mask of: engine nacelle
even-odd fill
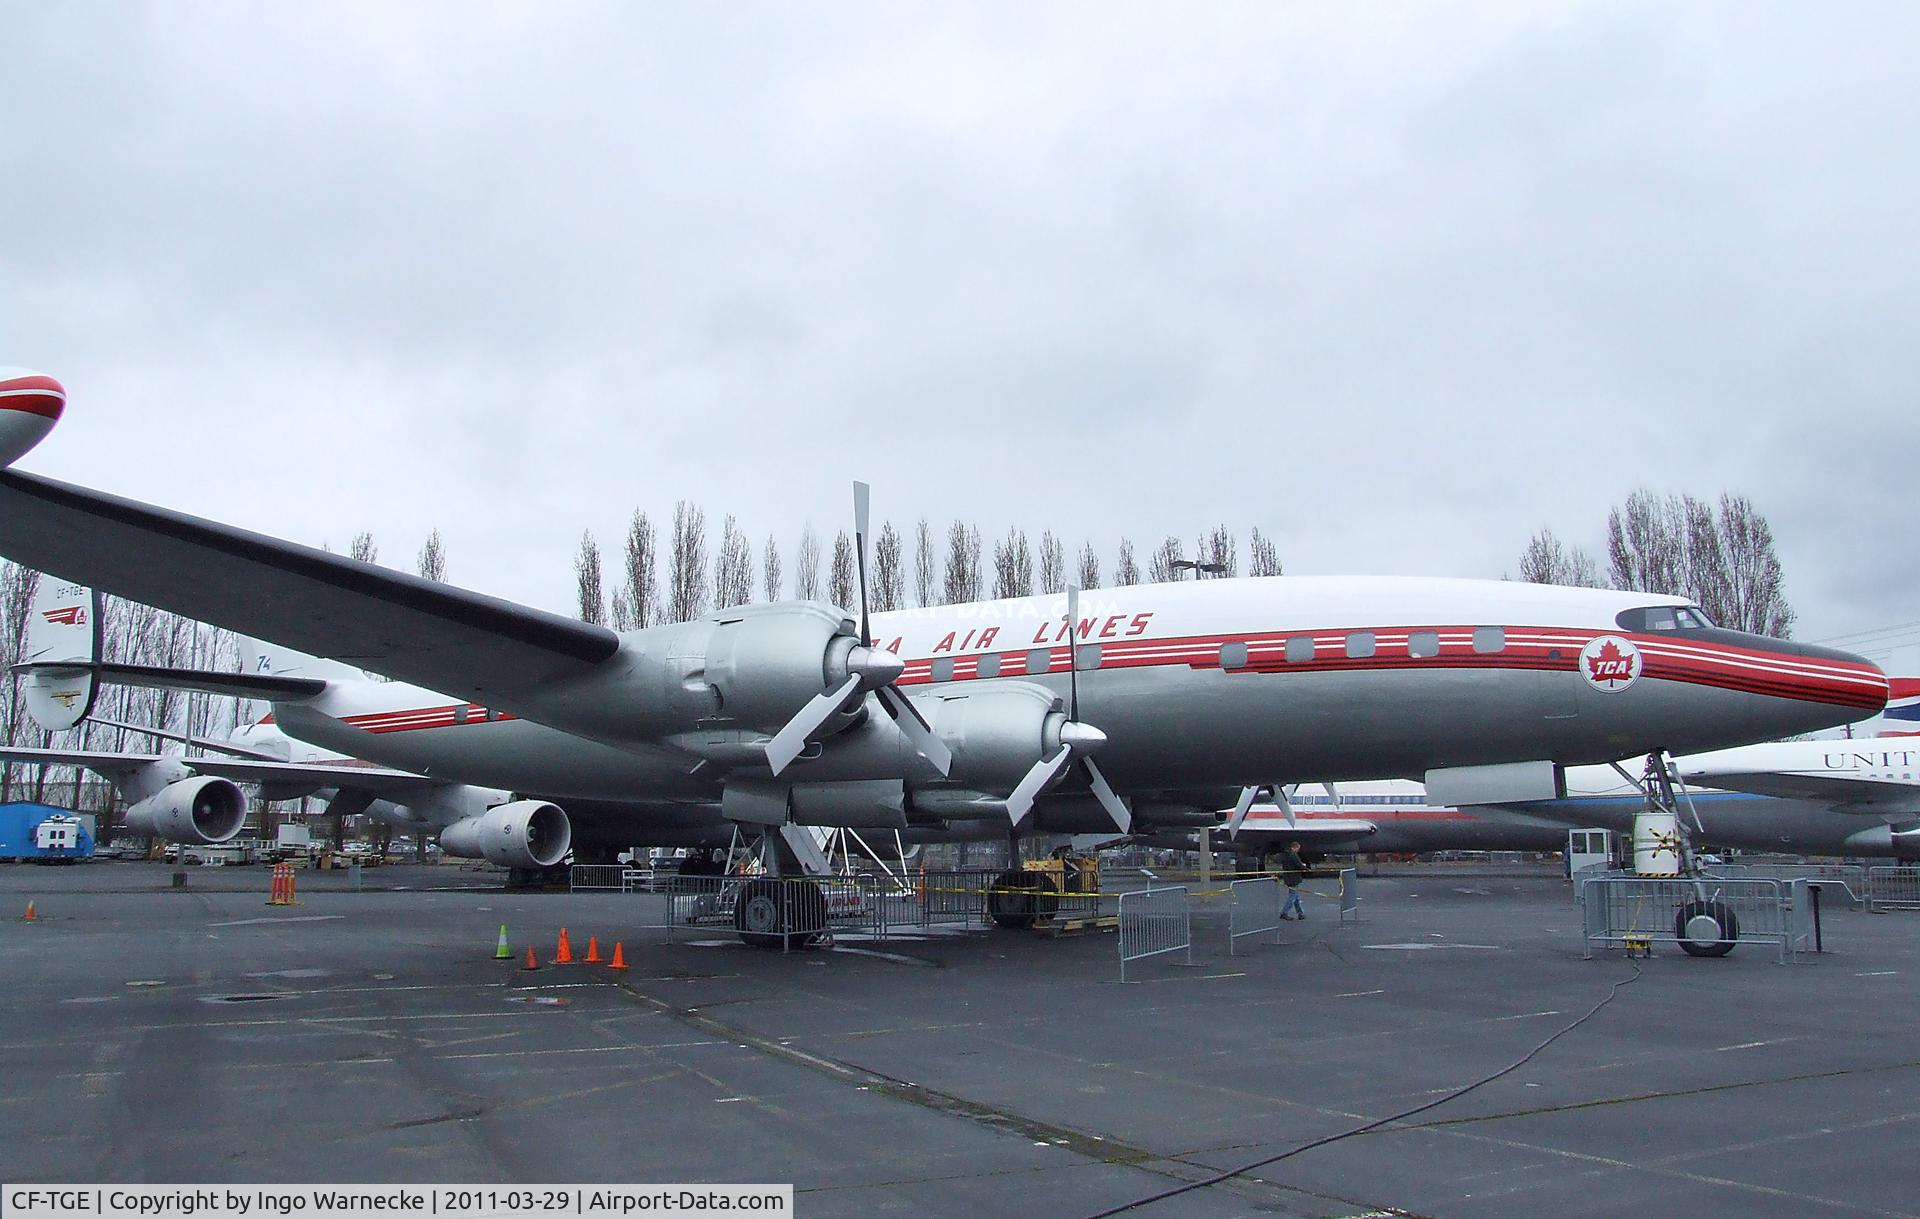
[[[846,656],[857,643],[838,612],[821,605],[803,603],[733,609],[720,618],[706,641],[702,675],[716,702],[710,719],[761,728],[778,728],[813,697],[846,677]]]
[[[934,730],[953,755],[950,779],[957,784],[999,793],[1012,789],[1040,758],[1049,756],[1060,747],[1060,731],[1067,718],[1059,698],[1039,686],[1023,683],[999,683],[997,688],[959,693],[917,701],[927,715]]]
[[[220,845],[236,836],[244,824],[248,803],[239,788],[228,779],[203,776],[176,781],[156,794],[134,804],[126,811],[125,826],[131,833],[153,835],[170,842],[187,845]]]
[[[456,822],[441,832],[440,843],[446,854],[469,858],[481,858],[509,868],[547,868],[560,864],[571,847],[571,822],[559,807],[542,801],[528,800],[502,805],[483,814]]]

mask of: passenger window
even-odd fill
[[[1233,642],[1221,645],[1219,660],[1222,669],[1244,669],[1248,663],[1248,645],[1244,642]]]
[[[1347,634],[1345,647],[1347,658],[1365,658],[1375,656],[1376,646],[1375,634],[1369,631],[1360,631]]]
[[[1291,663],[1301,663],[1313,661],[1315,654],[1315,640],[1308,636],[1297,636],[1287,639],[1285,654],[1287,661]]]
[[[469,708],[465,705],[455,707],[454,714],[454,723],[458,725],[467,723]]]
[[[931,680],[937,682],[951,681],[954,671],[954,659],[950,657],[942,657],[935,660],[931,667]]]
[[[1091,671],[1099,669],[1101,661],[1101,645],[1095,643],[1080,645],[1074,649],[1074,667],[1079,671]]]
[[[1440,648],[1439,634],[1434,631],[1415,631],[1408,636],[1408,651],[1410,656],[1416,658],[1430,658],[1438,655]]]
[[[1505,646],[1504,628],[1496,626],[1475,628],[1473,634],[1473,647],[1475,652],[1485,654],[1502,652]]]
[[[1046,648],[1031,649],[1027,654],[1025,667],[1028,674],[1040,674],[1048,672],[1051,667],[1051,650]]]
[[[992,678],[998,675],[1001,665],[1001,656],[997,653],[987,653],[979,656],[977,662],[977,675],[982,678]]]

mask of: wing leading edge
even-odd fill
[[[274,538],[18,471],[0,471],[0,554],[62,578],[89,583],[117,595],[442,692],[499,703],[547,683],[582,676],[614,656],[620,641],[611,630]]]

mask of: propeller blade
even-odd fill
[[[1291,800],[1292,791],[1275,783],[1272,788],[1277,806],[1282,813],[1290,829],[1297,829],[1297,822]],[[1296,784],[1293,790],[1297,790]]]
[[[880,688],[877,692],[882,707],[920,755],[928,761],[944,777],[951,773],[952,756],[948,748],[933,731],[914,704],[895,687],[888,685]]]
[[[1039,794],[1060,776],[1072,761],[1074,752],[1064,744],[1050,757],[1040,759],[1027,773],[1007,799],[1006,804],[1011,823],[1017,826],[1028,816]]]
[[[1261,789],[1259,785],[1243,787],[1227,826],[1230,839],[1236,838],[1241,827]]]
[[[1080,760],[1094,793],[1115,823],[1117,829],[1123,834],[1130,833],[1131,813],[1121,801],[1090,756]]]
[[[1079,722],[1079,709],[1077,683],[1078,657],[1078,586],[1069,583],[1066,588],[1067,602],[1067,638],[1069,654],[1070,696],[1069,720]]]
[[[860,629],[859,643],[863,646],[870,646],[872,642],[869,624],[866,557],[869,525],[869,501],[870,489],[867,483],[856,481],[854,485],[855,543],[859,591]]]
[[[861,677],[854,673],[837,686],[813,697],[766,745],[765,753],[773,773],[776,777],[803,752],[812,738],[840,711],[849,699],[857,695],[861,684]]]

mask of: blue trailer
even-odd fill
[[[0,861],[71,862],[93,858],[95,846],[88,819],[83,819],[67,810],[40,804],[23,802],[0,804]]]

